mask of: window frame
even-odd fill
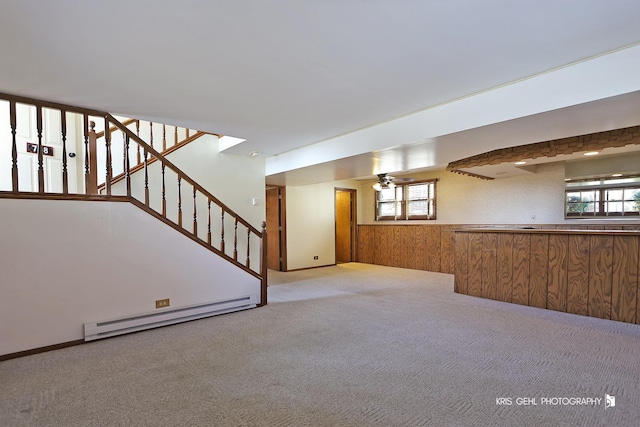
[[[640,211],[624,211],[624,203],[640,203],[640,200],[637,201],[633,199],[609,200],[607,198],[608,193],[614,191],[623,191],[633,189],[640,192],[640,179],[617,178],[617,180],[600,178],[594,178],[592,179],[567,183],[565,188],[564,207],[564,213],[565,219],[599,218],[603,219],[614,218],[636,218],[640,217]],[[569,202],[569,193],[593,192],[594,196],[593,201],[582,201],[582,196],[579,201]],[[592,212],[584,212],[584,208],[580,207],[577,211],[569,212],[570,205],[574,206],[588,203],[593,203],[594,208]],[[608,203],[620,203],[622,207],[622,211],[608,211]],[[589,184],[599,181],[599,184]],[[618,182],[627,180],[629,182]]]
[[[376,221],[401,221],[424,220],[436,220],[437,206],[437,184],[438,178],[434,179],[422,180],[413,182],[397,184],[394,189],[395,199],[393,202],[380,200],[379,195],[382,191],[374,190],[374,209]],[[425,200],[427,204],[427,213],[419,215],[409,215],[409,203],[413,201],[420,201]],[[419,198],[409,199],[409,187],[428,184],[426,198]],[[394,203],[396,215],[380,215],[379,205],[382,203]],[[398,198],[398,191],[401,191],[402,197]],[[433,184],[432,191],[428,188]],[[430,205],[432,212],[429,212]]]

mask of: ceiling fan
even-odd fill
[[[396,183],[413,182],[413,178],[396,178],[386,173],[377,174],[378,181],[372,187],[377,191],[384,189],[395,188]]]

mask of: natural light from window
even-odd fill
[[[376,191],[376,220],[436,220],[436,185],[437,179],[409,184],[400,184],[392,188],[381,189],[380,191]]]
[[[235,137],[228,136],[226,135],[219,138],[219,151],[221,152],[241,143],[247,140],[244,139]]]
[[[635,177],[631,178],[605,179],[594,179],[577,182],[567,182],[565,192],[565,217],[619,217],[640,216],[640,178]]]

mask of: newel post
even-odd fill
[[[97,136],[95,130],[95,121],[88,121],[89,128],[87,132],[87,137],[85,150],[85,176],[86,194],[91,195],[98,194],[97,177]]]
[[[266,221],[262,221],[262,235],[260,247],[260,252],[261,258],[260,262],[261,272],[261,302],[257,306],[262,306],[267,305],[267,240]]]

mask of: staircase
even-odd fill
[[[168,154],[201,138],[213,138],[217,136],[189,129],[132,119],[118,118],[106,112],[76,107],[0,93],[0,199],[22,199],[126,202],[168,226],[212,253],[229,265],[258,280],[260,285],[256,306],[266,305],[266,234],[264,221],[260,230],[244,219],[168,159]],[[107,319],[84,319],[99,321]]]
[[[113,116],[123,125],[133,132],[141,139],[157,150],[164,157],[205,135],[207,133],[182,127],[169,125],[142,120]],[[107,136],[111,139],[111,146],[123,147],[126,136],[125,132],[121,131],[118,127],[112,126],[107,130],[95,131],[96,122],[90,122],[90,140],[95,135],[98,157],[104,156]],[[132,146],[129,151],[130,161],[130,175],[144,168],[144,164],[141,145]],[[117,170],[112,170],[112,184],[125,179],[126,159],[121,151],[120,156],[124,161],[111,166]],[[98,191],[103,195],[105,187],[105,183],[103,179],[98,186]],[[147,159],[149,165],[157,159],[152,157]],[[118,158],[113,152],[111,157]],[[223,135],[213,134],[219,138]]]

